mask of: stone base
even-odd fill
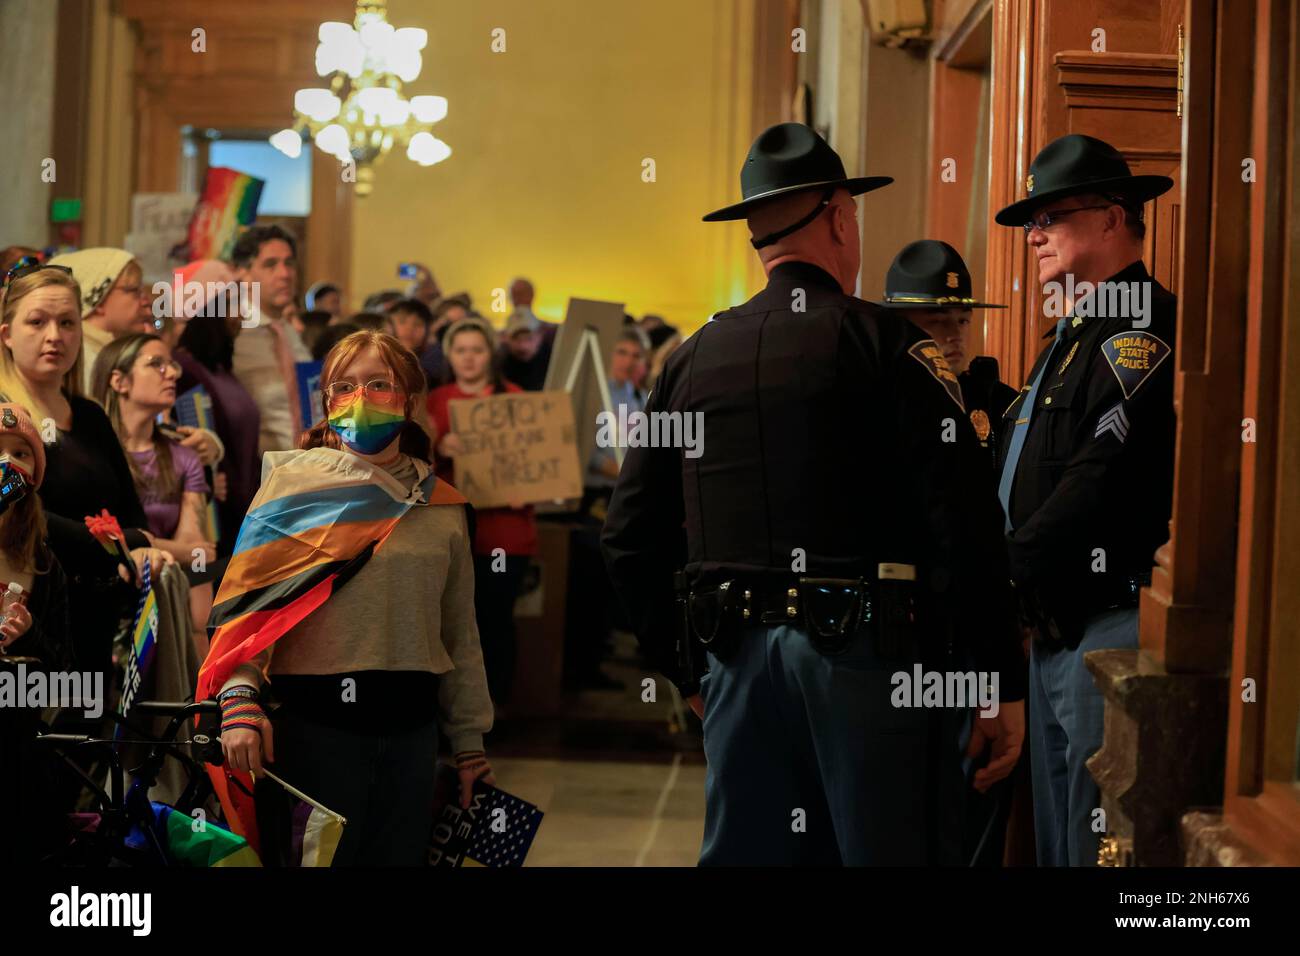
[[[1118,862],[1136,866],[1177,866],[1183,863],[1180,822],[1189,808],[1221,805],[1228,714],[1226,675],[1172,674],[1137,650],[1105,650],[1086,653],[1085,662],[1106,699],[1104,744],[1087,764],[1101,790],[1107,833],[1123,851]]]
[[[1184,865],[1210,867],[1267,866],[1273,865],[1238,839],[1224,822],[1221,813],[1206,811],[1193,811],[1186,814],[1181,821],[1183,841],[1186,848]]]

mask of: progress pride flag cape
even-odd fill
[[[199,672],[195,700],[213,699],[238,666],[251,660],[314,611],[355,574],[387,538],[410,507],[417,505],[464,505],[467,500],[448,484],[437,480],[424,462],[415,461],[420,480],[410,492],[386,471],[344,451],[318,447],[312,450],[268,453],[264,456],[264,479],[244,521],[209,619],[210,650]],[[207,768],[230,825],[258,849],[250,775],[211,765]],[[234,777],[241,786],[230,787],[227,778]]]

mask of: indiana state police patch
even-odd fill
[[[908,350],[909,354],[916,359],[941,383],[960,409],[965,413],[965,408],[958,379],[951,369],[943,355],[941,349],[933,339],[926,339],[917,342]]]
[[[1102,350],[1119,382],[1126,399],[1131,398],[1156,369],[1171,353],[1171,347],[1158,337],[1147,333],[1131,331],[1112,336],[1103,343]]]

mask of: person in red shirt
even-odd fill
[[[537,528],[532,506],[512,503],[511,507],[478,509],[473,549],[475,570],[475,607],[489,688],[493,701],[499,706],[508,699],[515,666],[515,634],[513,607],[531,556],[537,554]],[[458,436],[452,431],[448,403],[453,400],[475,398],[523,390],[501,376],[493,328],[480,318],[468,317],[451,324],[442,341],[453,382],[431,390],[428,399],[429,419],[437,436],[435,466],[437,477],[454,484],[454,459],[464,448]]]

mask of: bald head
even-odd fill
[[[835,191],[827,208],[808,225],[757,251],[766,271],[770,273],[775,266],[787,261],[802,261],[818,266],[837,279],[846,295],[853,293],[860,264],[860,241],[855,204],[848,190],[842,188]],[[775,198],[755,208],[748,219],[751,236],[758,239],[789,227],[812,212],[821,203],[823,192],[807,190]]]

